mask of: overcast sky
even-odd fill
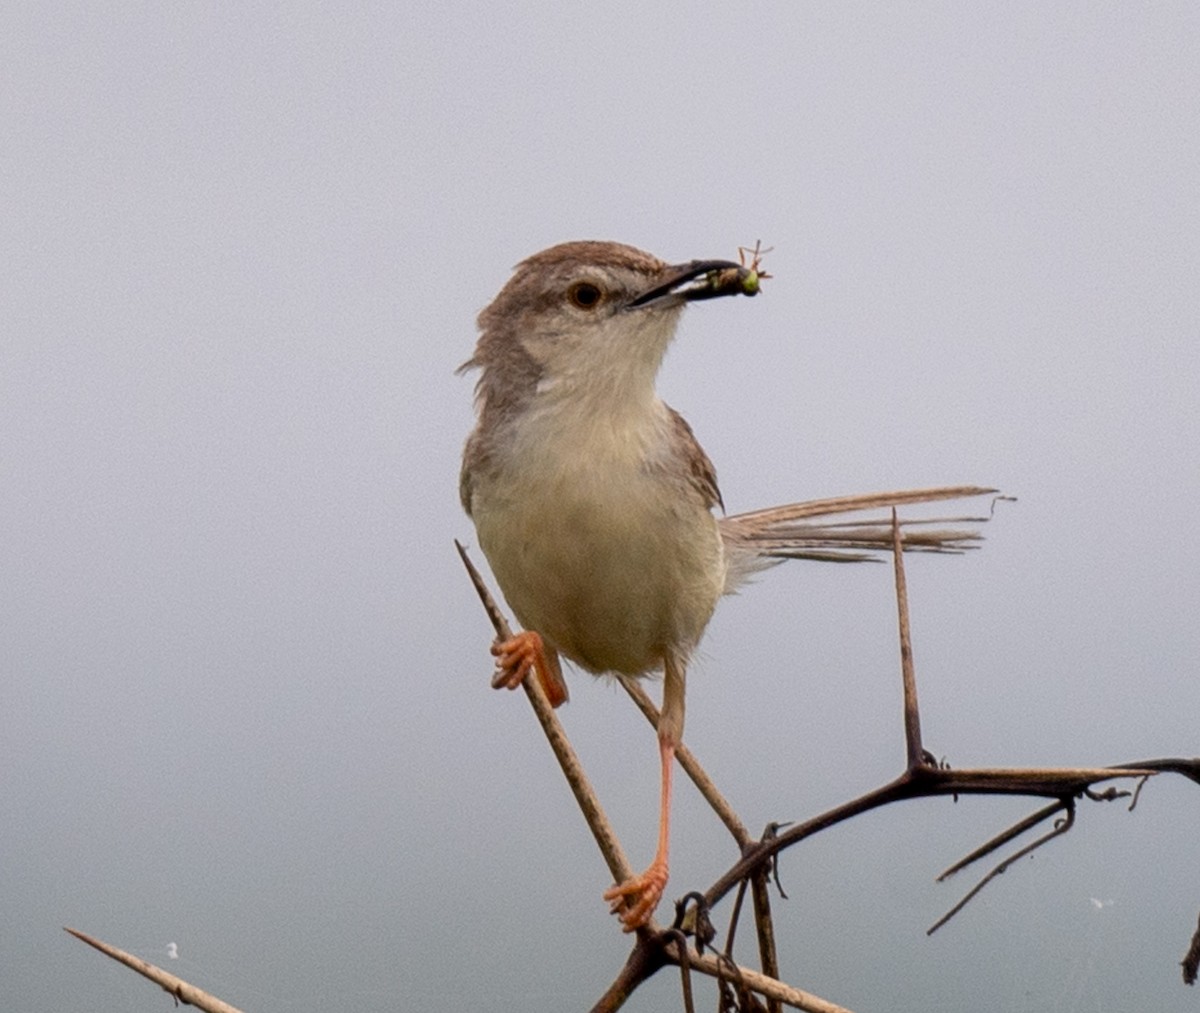
[[[584,1010],[601,994],[629,948],[600,898],[609,878],[524,700],[488,690],[490,631],[451,545],[474,534],[456,499],[460,446],[472,423],[472,381],[452,372],[472,352],[475,317],[523,257],[563,239],[620,239],[670,260],[731,256],[758,238],[772,246],[763,296],[691,307],[660,381],[714,459],[730,512],[818,496],[956,482],[992,483],[1020,500],[999,510],[980,553],[913,560],[908,571],[927,747],[954,765],[1099,764],[1200,752],[1200,284],[1200,10],[1193,4],[715,4],[695,10],[626,3],[451,4],[374,6],[9,4],[0,19],[0,258],[0,1005],[11,1010],[164,1009],[165,996],[60,932],[69,924],[130,950],[251,1011]],[[1137,807],[1084,805],[1074,831],[1011,870],[933,939],[923,933],[977,878],[934,884],[936,873],[1034,806],[999,800],[928,801],[872,814],[787,853],[776,910],[785,978],[859,1012],[1196,1010],[1177,969],[1200,910],[1197,786],[1159,779]],[[720,606],[690,677],[687,739],[750,826],[810,816],[894,776],[904,760],[889,568],[791,564]],[[635,866],[653,852],[657,791],[655,737],[617,688],[575,672],[563,718]],[[689,785],[679,786],[670,898],[710,884],[736,855]],[[630,1011],[679,1008],[677,976],[663,974],[636,994]]]

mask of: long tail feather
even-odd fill
[[[998,499],[997,490],[972,485],[892,492],[864,494],[789,504],[722,518],[719,522],[729,565],[725,593],[733,591],[752,574],[790,558],[837,562],[874,561],[891,549],[891,516],[849,517],[844,515],[891,509],[895,507],[990,495]],[[978,545],[983,537],[974,527],[987,521],[990,515],[900,519],[905,550],[959,554]],[[949,527],[945,525],[968,525],[972,527]]]

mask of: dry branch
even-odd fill
[[[1195,984],[1200,966],[1200,922],[1193,936],[1189,948],[1181,964],[1183,971],[1183,981],[1189,986]]]
[[[159,985],[179,1003],[195,1006],[207,1013],[242,1013],[239,1009],[222,1001],[172,974],[152,964],[104,942],[72,928],[64,927],[68,933]]]
[[[1059,811],[1069,814],[1051,830],[1000,863],[932,928],[940,926],[1017,859],[1072,828],[1078,799],[1108,801],[1131,794],[1112,787],[1097,792],[1095,785],[1129,777],[1142,782],[1160,772],[1175,772],[1200,783],[1200,759],[1167,758],[1112,767],[951,769],[936,764],[922,744],[903,561],[905,551],[962,551],[979,535],[969,531],[911,532],[896,515],[896,505],[993,492],[973,486],[817,501],[774,512],[770,525],[762,525],[763,513],[739,515],[722,520],[723,528],[764,548],[781,531],[793,542],[799,529],[813,533],[814,550],[793,553],[818,558],[819,548],[889,550],[893,553],[900,640],[906,738],[906,767],[897,779],[808,820],[781,829],[773,825],[761,841],[752,841],[743,823],[691,753],[682,746],[676,752],[681,764],[742,851],[737,861],[699,898],[697,910],[679,909],[674,928],[659,932],[653,924],[640,932],[626,963],[591,1013],[610,1013],[619,1009],[640,983],[670,962],[683,968],[685,1007],[691,1008],[690,971],[713,975],[738,1009],[751,1005],[732,998],[729,983],[767,999],[773,1012],[783,1005],[816,1013],[848,1013],[840,1007],[779,981],[767,884],[780,852],[823,830],[884,805],[909,799],[972,794],[1044,797],[1054,801],[975,850],[940,876],[941,880],[1001,847]],[[624,855],[536,679],[526,678],[525,689],[616,880],[623,877],[610,855]],[[753,889],[759,947],[765,975],[732,963],[732,946],[746,885]],[[697,926],[708,925],[708,910],[735,887],[739,888],[724,955],[689,950],[681,932],[695,932],[702,948],[708,940]],[[805,526],[808,518],[878,507],[891,507],[891,523],[852,521]],[[499,637],[512,635],[489,592],[460,544],[456,544]],[[634,679],[618,679],[652,726],[657,726],[658,710]],[[1200,960],[1200,928],[1184,963],[1185,975],[1194,979]],[[977,523],[988,519],[974,516],[957,520]]]
[[[615,882],[622,882],[632,877],[634,873],[593,788],[538,680],[525,678],[523,687],[544,732],[613,877]],[[510,639],[512,631],[478,571],[474,566],[461,543],[454,542],[499,639]]]

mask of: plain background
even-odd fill
[[[525,255],[567,238],[621,239],[671,260],[729,256],[759,238],[772,247],[764,295],[691,308],[660,382],[713,456],[730,511],[834,494],[957,482],[992,483],[1020,500],[999,510],[980,553],[909,563],[926,743],[953,764],[1099,764],[1200,752],[1200,533],[1200,342],[1200,14],[1194,3],[476,5],[10,4],[0,18],[0,187],[0,959],[0,1006],[15,1011],[164,1008],[164,995],[63,934],[69,924],[133,951],[249,1010],[584,1009],[603,991],[628,949],[600,899],[608,878],[523,698],[487,689],[489,629],[451,546],[473,534],[456,501],[459,450],[472,421],[471,381],[452,372],[472,351],[475,317]],[[1200,910],[1196,785],[1160,778],[1130,815],[1123,804],[1083,805],[1076,830],[1012,869],[933,939],[923,932],[979,875],[937,886],[935,873],[1033,806],[978,798],[878,811],[786,855],[776,913],[787,980],[864,1011],[1195,1010],[1177,969]],[[750,826],[809,816],[894,776],[903,761],[895,623],[888,568],[794,564],[721,606],[691,677],[687,738]],[[564,721],[635,864],[653,851],[657,781],[654,736],[617,688],[575,673]],[[689,786],[679,789],[671,897],[711,882],[735,855]],[[637,993],[629,1010],[678,1008],[677,976],[664,974]]]

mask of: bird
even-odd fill
[[[655,856],[644,872],[606,890],[603,896],[627,932],[648,925],[668,883],[672,770],[684,729],[686,670],[721,596],[735,590],[756,572],[788,558],[860,561],[891,545],[888,523],[812,521],[848,510],[950,498],[990,491],[972,485],[791,504],[727,518],[713,465],[683,416],[658,398],[656,379],[687,303],[759,293],[763,277],[756,254],[750,265],[719,259],[669,263],[627,244],[591,240],[560,243],[525,259],[477,320],[478,344],[459,372],[480,371],[475,390],[476,423],[463,448],[460,497],[500,589],[524,629],[491,647],[498,671],[492,685],[516,689],[531,672],[555,707],[569,699],[561,658],[594,675],[663,676],[662,703],[657,729],[660,766],[659,834]],[[957,552],[978,536],[961,530],[906,534],[906,548]]]

